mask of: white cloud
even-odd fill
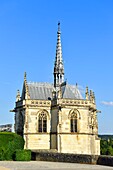
[[[112,101],[110,102],[103,101],[100,103],[104,104],[102,105],[113,106],[113,102]]]

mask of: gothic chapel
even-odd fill
[[[87,154],[100,155],[100,140],[98,137],[98,131],[97,112],[98,112],[96,108],[94,92],[88,90],[86,86],[85,99],[83,98],[77,85],[70,85],[66,82],[64,82],[64,68],[62,56],[61,40],[60,23],[58,23],[57,39],[56,54],[54,68],[54,84],[46,83],[33,82],[28,82],[26,76],[26,72],[24,75],[24,79],[22,92],[21,96],[19,90],[18,90],[16,98],[16,102],[14,110],[15,114],[15,132],[21,135],[25,140],[25,149],[38,150],[38,149],[47,150],[56,150],[57,152],[64,153]]]

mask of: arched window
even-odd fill
[[[81,116],[79,110],[75,109],[71,109],[73,110],[70,110],[68,117],[70,120],[70,132],[79,132],[80,128],[80,122]]]
[[[44,112],[39,113],[38,118],[38,131],[41,132],[47,132],[47,113],[43,111]]]
[[[75,112],[71,113],[70,120],[70,128],[71,132],[77,132],[77,113],[73,113]]]

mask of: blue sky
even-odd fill
[[[24,73],[26,70],[28,81],[41,82],[53,82],[53,69],[56,49],[57,31],[57,24],[59,20],[61,23],[61,32],[62,48],[65,71],[65,77],[70,85],[78,83],[83,89],[87,86],[95,92],[97,108],[102,113],[98,113],[99,131],[100,134],[113,134],[113,0],[36,0],[1,0],[0,3],[0,73],[0,124],[13,123],[13,113],[8,112],[15,107],[15,100],[17,89],[22,89]]]

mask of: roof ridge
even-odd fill
[[[49,85],[47,84],[53,85],[53,83],[45,82],[30,82],[32,81],[26,83],[30,84],[34,84],[43,85],[47,85],[45,84]]]

